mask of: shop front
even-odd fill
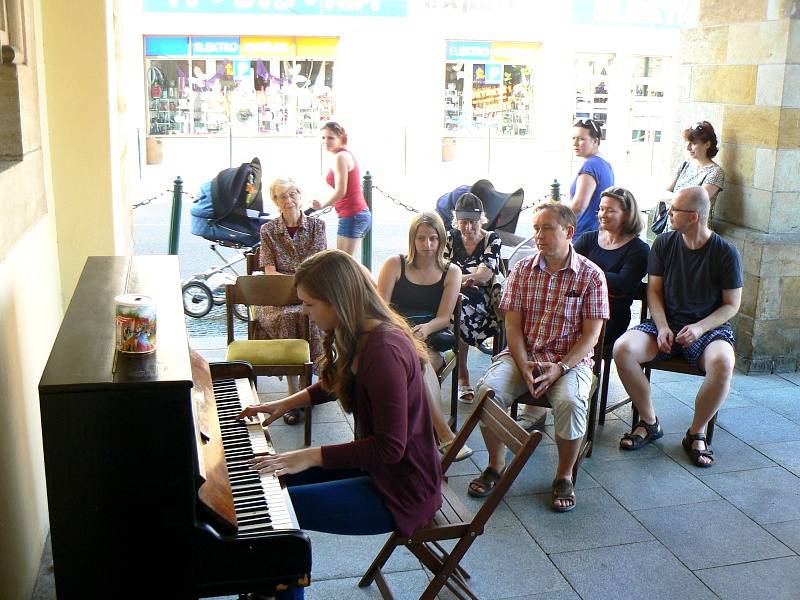
[[[146,99],[146,131],[149,136],[209,136],[232,135],[241,137],[276,136],[316,136],[320,124],[330,120],[334,112],[334,67],[338,37],[175,36],[144,36]]]

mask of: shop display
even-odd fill
[[[609,94],[609,82],[614,63],[614,54],[577,54],[576,59],[576,102],[574,119],[592,119],[598,122],[601,128],[601,139],[606,140],[607,117]]]

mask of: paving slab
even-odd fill
[[[697,571],[696,575],[723,600],[761,600],[765,598],[772,600],[797,600],[800,587],[800,558],[796,556],[748,563]]]
[[[668,457],[664,456],[657,458],[633,461],[598,462],[584,461],[584,467],[593,478],[628,510],[637,510],[682,504],[689,504],[707,500],[716,500],[720,497],[701,481],[694,477]]]
[[[763,406],[753,406],[738,408],[722,408],[719,413],[717,421],[722,427],[746,443],[752,445],[790,441],[800,441],[800,423],[794,422]]]
[[[710,475],[703,478],[704,482],[719,494],[759,524],[774,523],[800,519],[800,478],[780,467],[767,468]]]
[[[748,392],[749,397],[755,402],[779,414],[784,417],[797,423],[800,422],[800,387],[794,386],[786,386],[782,388],[770,388],[753,390]]]
[[[777,464],[782,466],[794,474],[800,477],[800,441],[794,441],[792,442],[782,442],[756,445],[755,448]]]
[[[765,524],[764,529],[768,531],[783,543],[792,549],[796,553],[800,553],[800,520],[795,520],[777,523]]]
[[[721,500],[715,501],[643,510],[632,513],[650,532],[690,569],[694,570],[792,555],[792,551],[728,502]]]
[[[312,552],[312,581],[342,578],[361,577],[389,537],[389,533],[369,536],[345,536],[313,531],[306,531],[311,538]],[[395,550],[384,568],[385,572],[421,570],[421,564],[406,548],[400,547]]]
[[[349,578],[312,581],[312,585],[305,589],[305,600],[328,600],[349,598],[358,599],[380,599],[381,595],[376,583],[364,588],[357,587],[361,577]],[[384,572],[385,577],[392,592],[397,600],[417,600],[428,585],[428,578],[422,569],[390,573]]]
[[[553,561],[583,600],[617,600],[621,598],[646,598],[650,600],[674,600],[680,598],[691,598],[695,600],[710,600],[716,597],[700,580],[657,541],[652,541],[550,555]]]
[[[540,494],[532,496],[518,496],[507,498],[507,502],[513,512],[547,554],[653,540],[653,536],[635,519],[609,494],[601,488],[592,488],[576,492],[576,507],[568,513],[557,513],[550,508],[551,494]]]
[[[712,467],[698,467],[693,463],[681,444],[684,434],[668,434],[654,443],[665,453],[695,476],[700,477],[723,472],[769,467],[776,464],[762,453],[741,441],[721,427],[716,427],[711,447],[715,454],[715,461]]]
[[[607,421],[605,425],[597,427],[595,431],[594,446],[592,456],[586,460],[594,462],[601,461],[638,460],[663,456],[662,450],[654,444],[649,444],[635,451],[622,450],[619,445],[621,439],[624,434],[630,432],[631,426],[625,421],[617,419]]]

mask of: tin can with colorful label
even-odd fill
[[[146,354],[156,350],[156,306],[151,297],[137,294],[126,294],[115,297],[116,331],[116,349],[120,352],[128,354]]]

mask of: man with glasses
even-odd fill
[[[687,187],[676,194],[668,211],[672,230],[656,238],[648,259],[648,304],[652,318],[626,332],[614,345],[614,358],[621,381],[640,414],[640,421],[619,442],[623,450],[636,450],[663,435],[650,395],[650,387],[640,365],[648,361],[664,359],[679,355],[705,373],[705,379],[696,396],[694,417],[681,444],[697,467],[710,467],[714,461],[713,451],[705,442],[706,426],[722,405],[728,393],[734,368],[734,335],[729,321],[739,310],[743,281],[742,257],[734,246],[709,229],[707,225],[710,203],[707,192],[701,187]]]

